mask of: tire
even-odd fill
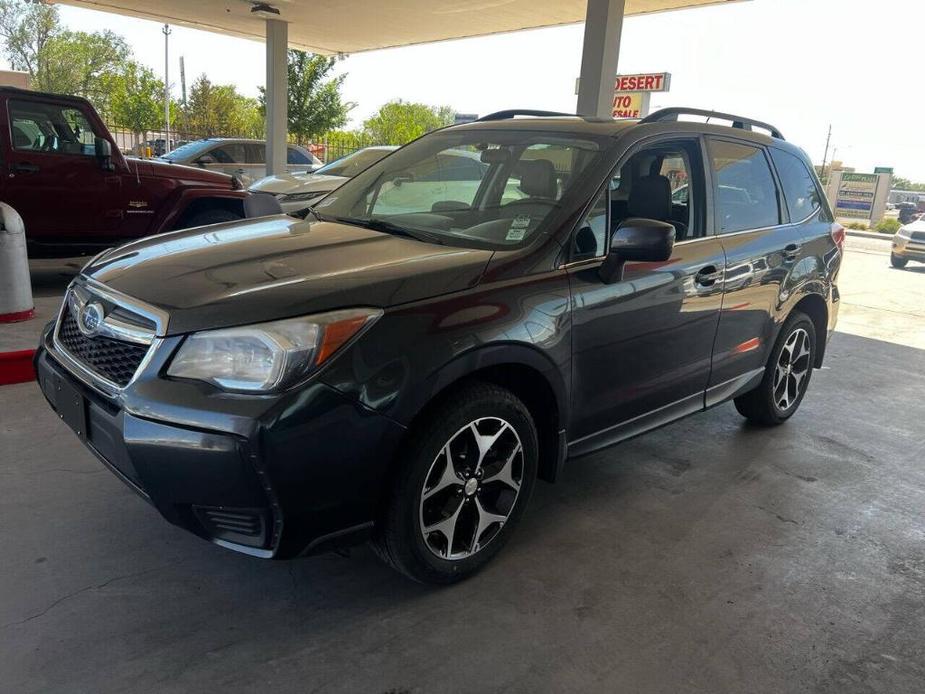
[[[897,256],[891,252],[890,258],[890,262],[893,268],[901,269],[905,268],[908,262],[908,259]]]
[[[535,426],[527,408],[512,392],[492,384],[472,381],[444,397],[412,433],[392,482],[388,500],[374,534],[373,547],[384,561],[416,582],[448,585],[473,575],[500,551],[519,521],[529,500],[536,480],[538,448]]]
[[[184,229],[238,220],[242,218],[241,215],[229,210],[222,208],[215,208],[202,211],[195,214],[178,226],[178,229]]]
[[[736,398],[734,402],[738,412],[752,422],[766,426],[780,425],[796,412],[808,388],[816,355],[816,336],[814,324],[810,318],[801,312],[794,311],[786,321],[771,352],[761,384],[753,390]]]

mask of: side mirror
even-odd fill
[[[207,165],[216,163],[215,158],[208,154],[204,154],[197,158],[194,163],[201,167]]]
[[[414,176],[410,173],[407,172],[396,175],[392,180],[392,182],[395,187],[398,188],[404,183],[410,183],[414,182]]]
[[[97,137],[94,139],[95,155],[99,161],[102,168],[107,171],[115,170],[112,161],[112,148],[111,144],[108,140]]]
[[[659,262],[667,261],[671,256],[675,238],[675,227],[668,223],[650,219],[635,218],[624,221],[612,235],[609,254],[600,268],[599,273],[603,282],[610,284],[622,281],[626,261]]]

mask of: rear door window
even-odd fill
[[[790,221],[795,223],[805,220],[821,208],[821,197],[813,177],[801,159],[785,151],[771,147],[770,152],[780,180],[790,217]]]
[[[266,145],[261,143],[249,143],[246,145],[247,159],[247,163],[254,164],[266,164]]]
[[[708,143],[714,180],[714,203],[719,234],[775,226],[781,223],[776,185],[763,149],[742,143],[709,139]]]

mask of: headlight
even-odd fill
[[[904,238],[911,238],[911,231],[905,226],[901,226],[897,233],[897,234]]]
[[[259,392],[273,391],[295,384],[324,363],[342,346],[383,314],[380,309],[357,308],[240,327],[199,332],[188,336],[174,357],[167,372],[169,376],[205,381],[230,391]]]
[[[308,201],[325,196],[329,191],[323,192],[311,192],[301,193],[281,194],[276,197],[281,202],[297,202]]]

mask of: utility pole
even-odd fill
[[[185,130],[187,131],[186,135],[188,138],[189,125],[188,120],[187,99],[187,95],[185,75],[185,63],[184,56],[180,56],[180,70],[181,92],[181,100],[183,112],[183,125]],[[178,139],[182,139],[182,135]]]
[[[165,132],[164,155],[170,151],[170,100],[169,77],[169,37],[171,30],[168,24],[164,24],[162,31],[165,37],[165,58],[164,81],[164,104]]]
[[[825,150],[820,175],[820,177],[824,185],[826,182],[825,169],[828,153],[830,143],[831,133],[831,124],[829,124],[828,132],[826,141]]]

